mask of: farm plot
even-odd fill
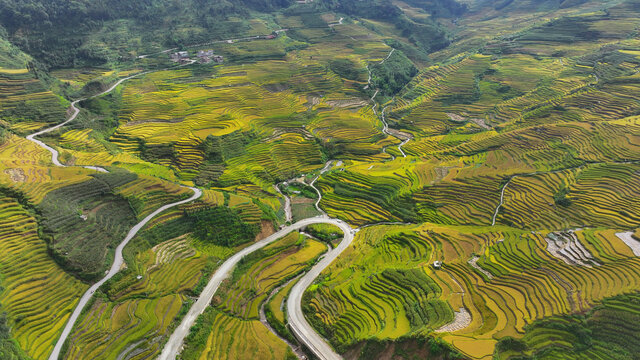
[[[300,273],[311,265],[317,257],[327,249],[326,245],[318,241],[303,237],[300,233],[294,232],[241,260],[230,279],[224,281],[218,293],[214,298],[214,305],[205,312],[186,341],[183,359],[230,359],[252,357],[263,359],[283,359],[290,351],[287,344],[271,333],[259,320],[259,308],[275,288]]]
[[[439,336],[463,353],[473,358],[485,358],[491,355],[498,339],[508,336],[523,337],[527,325],[550,316],[586,311],[603,299],[632,291],[637,286],[640,263],[628,247],[609,230],[579,230],[555,239],[560,251],[549,246],[551,235],[508,228],[455,227],[422,224],[410,226],[375,226],[366,228],[358,233],[353,247],[327,269],[318,284],[313,286],[306,295],[310,304],[304,309],[310,320],[341,352],[356,342],[373,338],[391,339],[410,334],[428,336],[435,330],[453,320],[453,312],[463,307],[469,314],[472,322]],[[436,260],[445,262],[441,270],[435,270],[429,265]],[[563,248],[557,242],[568,241]]]
[[[54,257],[67,269],[86,279],[92,279],[98,277],[109,262],[111,249],[124,238],[129,229],[140,219],[160,206],[186,195],[186,191],[176,185],[144,176],[139,178],[135,174],[124,171],[115,171],[107,174],[94,174],[89,180],[50,191],[39,205],[45,219],[44,224],[52,238],[50,246]]]
[[[314,259],[326,250],[326,246],[320,242],[302,237],[299,233],[291,233],[282,239],[245,258],[234,271],[229,286],[220,292],[220,300],[218,304],[218,309],[244,319],[257,319],[259,306],[276,286],[299,273],[311,264]]]
[[[321,42],[289,53],[283,59],[259,61],[251,64],[218,66],[207,71],[185,69],[160,71],[129,82],[123,92],[119,126],[109,140],[127,153],[159,165],[176,169],[179,177],[186,180],[194,180],[199,184],[225,187],[251,183],[266,190],[273,183],[316,169],[324,162],[327,151],[336,157],[354,155],[377,159],[383,146],[391,140],[380,130],[381,123],[368,105],[368,96],[363,92],[366,63],[380,58],[387,47],[375,36],[362,42],[352,41],[337,33],[329,33]],[[363,75],[358,78],[342,77],[327,66],[334,60],[334,51],[339,51],[348,62]],[[100,159],[111,162],[128,162],[124,154],[104,155]],[[75,157],[83,163],[93,158],[78,152]]]
[[[7,313],[8,323],[11,328],[11,335],[31,359],[42,359],[48,356],[66,321],[82,293],[86,290],[87,286],[63,271],[47,253],[47,244],[38,237],[38,225],[33,215],[22,205],[14,199],[3,195],[0,200],[0,251],[3,255],[0,259],[1,290],[0,295],[0,308]]]
[[[108,298],[97,300],[90,309],[79,321],[69,339],[69,344],[65,359],[113,359],[125,357],[147,357],[157,355],[161,349],[162,340],[167,336],[182,307],[190,303],[185,295],[193,292],[205,275],[209,274],[214,264],[214,259],[194,249],[187,234],[176,238],[164,241],[147,250],[139,251],[123,275],[109,284],[106,290]],[[140,235],[145,239],[153,239],[148,232]],[[175,232],[165,226],[163,230],[164,234]],[[140,248],[143,240],[138,240],[135,248]]]
[[[46,86],[39,80],[35,74],[27,69],[4,69],[0,67],[0,99],[2,99],[2,108],[0,115],[3,119],[13,123],[24,122],[32,122],[36,121],[43,126],[49,123],[58,122],[65,117],[67,102],[48,90]]]
[[[214,309],[210,309],[207,315],[213,318],[210,326],[214,329],[206,342],[203,353],[197,357],[193,357],[193,359],[205,360],[232,359],[245,359],[247,358],[265,360],[282,360],[287,358],[291,351],[285,343],[267,329],[260,321],[254,320],[246,320],[232,316]],[[191,359],[189,356],[184,359]]]
[[[598,164],[561,172],[519,177],[511,182],[505,192],[505,203],[501,214],[498,218],[500,222],[525,228],[564,229],[579,227],[584,225],[615,228],[628,228],[637,226],[639,220],[636,215],[640,204],[636,201],[639,190],[638,165],[628,164]]]

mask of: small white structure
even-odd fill
[[[224,60],[223,56],[214,54],[213,50],[201,50],[197,52],[198,61],[201,63],[209,63],[213,61],[217,63],[222,63]]]
[[[142,275],[138,275],[136,278],[138,280],[140,280],[144,277]]]
[[[435,261],[433,264],[434,269],[441,269],[442,265],[442,262],[440,261]]]
[[[189,56],[188,51],[180,51],[178,52],[173,53],[170,55],[170,59],[175,62],[185,62],[189,60]]]

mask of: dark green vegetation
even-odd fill
[[[0,358],[8,360],[24,360],[29,359],[20,348],[17,342],[11,339],[10,328],[7,322],[6,313],[2,312],[0,315]]]
[[[325,224],[313,224],[305,227],[305,232],[315,238],[329,244],[334,244],[340,241],[343,237],[343,233],[341,229],[333,225]]]
[[[213,307],[208,307],[203,314],[199,316],[194,326],[191,327],[189,334],[185,340],[185,344],[187,344],[181,354],[182,359],[198,359],[200,354],[203,352],[206,346],[208,337],[210,333],[217,314],[220,312]]]
[[[116,188],[136,180],[136,174],[120,172],[109,174],[96,174],[92,180],[60,188],[47,194],[39,207],[45,219],[44,225],[46,230],[46,234],[51,236],[49,247],[54,258],[69,271],[73,272],[84,279],[92,280],[100,276],[110,261],[110,251],[123,239],[128,231],[136,222],[136,213],[129,200],[117,194]]]
[[[446,30],[440,26],[438,22],[431,18],[410,18],[400,9],[389,0],[378,0],[366,2],[355,0],[336,1],[331,0],[318,1],[318,7],[324,8],[362,18],[380,20],[393,24],[404,37],[408,38],[411,44],[421,50],[427,52],[436,51],[445,47],[450,43]],[[433,0],[429,1],[410,1],[406,3],[425,9],[433,18],[442,17],[454,18],[464,13],[468,8],[454,0]]]
[[[331,70],[343,78],[351,80],[356,80],[360,77],[363,72],[354,62],[348,59],[337,59],[330,62],[329,66]]]
[[[375,85],[375,87],[381,90],[382,94],[389,96],[393,95],[400,91],[418,72],[417,68],[413,64],[405,55],[403,52],[398,50],[393,52],[384,62],[385,63],[373,66],[372,71],[372,80]]]
[[[402,337],[393,341],[372,339],[354,346],[346,352],[346,359],[363,360],[374,359],[380,356],[380,354],[390,354],[394,360],[414,360],[422,359],[445,360],[452,360],[465,359],[465,357],[458,353],[447,344],[437,338],[431,337]]]
[[[205,242],[223,246],[236,246],[254,239],[259,229],[257,225],[245,223],[235,210],[222,206],[218,206],[188,214],[194,223],[193,235],[198,239]]]
[[[504,338],[497,344],[496,359],[530,360],[573,359],[608,359],[631,360],[637,359],[640,352],[640,344],[637,340],[640,332],[640,294],[634,293],[605,299],[602,303],[583,315],[559,316],[537,321],[527,327],[524,339]]]
[[[132,2],[120,0],[94,1],[86,0],[67,2],[36,0],[1,0],[0,5],[0,25],[6,29],[12,42],[44,64],[51,67],[92,66],[131,59],[130,49],[151,50],[153,45],[174,46],[183,43],[195,43],[238,36],[248,29],[246,22],[226,19],[230,16],[247,16],[252,10],[266,11],[288,5],[289,0],[250,0],[214,2],[194,0],[188,2],[167,0],[152,2]],[[186,28],[191,28],[190,32],[182,31]]]

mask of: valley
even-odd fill
[[[640,97],[640,3],[634,0],[392,1],[331,1],[241,0],[209,5],[194,0],[155,7],[112,0],[69,7],[33,0],[43,11],[9,0],[0,3],[0,247],[5,255],[0,261],[0,356],[9,359],[392,359],[634,359],[637,352],[637,299],[640,286]],[[34,19],[28,26],[14,19]]]

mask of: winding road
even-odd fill
[[[343,239],[337,247],[330,251],[299,280],[293,287],[287,299],[287,313],[290,327],[295,336],[303,343],[321,360],[339,360],[343,358],[333,350],[333,349],[310,325],[305,318],[302,309],[302,297],[304,292],[320,274],[327,267],[350,245],[354,237],[356,231],[341,220],[325,218],[320,218],[318,222],[329,223],[338,226],[344,233]]]
[[[84,293],[68,320],[49,357],[49,360],[58,360],[62,348],[84,308],[91,299],[98,288],[120,271],[124,262],[123,254],[122,253],[124,248],[147,223],[162,212],[173,207],[190,202],[197,199],[202,195],[202,190],[191,187],[189,188],[195,193],[187,199],[182,200],[165,205],[157,209],[131,228],[124,240],[118,245],[115,251],[114,261],[111,267],[105,276],[100,280],[94,284]],[[59,167],[67,167],[59,161],[59,152],[35,137],[54,131],[76,119],[80,111],[76,104],[86,99],[79,99],[71,102],[72,115],[65,121],[52,127],[37,132],[26,137],[27,140],[31,141],[50,152],[52,156],[51,160],[53,164]],[[111,92],[125,81],[150,72],[142,72],[119,80],[106,90],[89,98],[97,97]],[[96,166],[81,166],[85,168],[107,173],[106,169]]]
[[[357,230],[352,228],[342,220],[329,218],[319,205],[323,194],[313,185],[321,175],[330,169],[333,162],[329,161],[315,178],[311,181],[310,186],[315,189],[319,196],[314,206],[323,214],[316,217],[304,219],[283,228],[270,236],[247,247],[232,256],[217,269],[195,303],[194,303],[170,337],[158,359],[163,360],[174,360],[181,350],[185,338],[199,315],[201,315],[210,304],[222,281],[229,276],[239,261],[247,255],[271,243],[293,231],[299,230],[311,224],[332,224],[340,228],[344,234],[343,239],[338,246],[325,254],[293,287],[286,303],[290,327],[295,336],[303,343],[321,360],[338,360],[342,358],[311,326],[304,317],[301,303],[304,292],[313,282],[351,243]],[[124,263],[122,252],[124,248],[149,221],[162,212],[170,208],[196,200],[202,195],[202,190],[190,187],[194,194],[189,198],[162,206],[134,226],[116,249],[114,261],[107,274],[84,293],[67,322],[48,360],[57,360],[64,344],[85,307],[99,288],[119,271]],[[72,114],[67,120],[57,125],[37,132],[25,137],[50,152],[52,163],[60,167],[67,167],[59,161],[59,152],[36,137],[56,130],[75,120],[80,112],[77,104],[86,99],[78,99],[71,103]],[[111,92],[125,81],[152,72],[146,71],[121,79],[106,90],[89,98],[97,97]],[[402,147],[410,138],[402,138],[390,132],[382,111],[383,132],[404,141],[397,147],[402,155],[406,157]],[[290,203],[285,195],[285,217],[291,222]],[[100,172],[108,172],[105,168],[95,166],[82,166]],[[383,64],[393,53],[393,49],[379,64]],[[376,105],[375,98],[379,90],[371,98],[374,103],[374,113]],[[371,71],[369,71],[369,83],[371,80]]]
[[[344,221],[328,217],[326,213],[319,205],[322,199],[322,193],[315,187],[315,183],[321,175],[330,169],[334,162],[329,160],[318,174],[309,184],[319,195],[314,207],[322,214],[316,217],[304,219],[285,227],[270,236],[243,249],[231,257],[218,268],[199,297],[170,337],[157,360],[174,360],[182,349],[185,339],[198,316],[202,314],[210,304],[222,281],[229,276],[239,261],[247,255],[267,245],[293,231],[298,230],[311,224],[323,223],[337,225],[344,233],[343,239],[338,246],[324,255],[319,262],[294,285],[287,299],[287,312],[289,319],[289,326],[296,337],[320,359],[325,360],[338,360],[342,358],[311,326],[306,320],[302,311],[301,301],[304,292],[320,274],[327,267],[350,245],[358,229],[353,229]],[[401,147],[410,140],[410,136],[402,138],[389,132],[383,113],[383,131],[389,135],[396,137],[402,141],[398,148],[402,155],[407,157]],[[287,220],[291,220],[290,209],[290,199],[285,195],[285,216]],[[389,53],[379,64],[383,64],[393,53],[396,49],[392,49]],[[373,112],[376,107],[375,98],[379,91],[378,89],[371,98],[374,103]],[[369,85],[371,82],[371,69],[367,67],[369,71]],[[276,191],[281,194],[276,185]]]
[[[78,103],[85,100],[97,97],[110,93],[121,84],[126,81],[139,76],[150,73],[150,71],[146,72],[141,72],[119,80],[106,90],[90,97],[76,100],[71,103],[70,107],[73,111],[72,115],[65,121],[52,127],[48,128],[26,136],[26,139],[31,141],[50,152],[52,155],[51,159],[53,164],[59,167],[67,167],[58,160],[59,152],[55,149],[49,146],[40,140],[36,139],[35,137],[54,131],[66,125],[76,119],[81,110],[77,106]],[[82,167],[95,170],[102,172],[108,172],[106,169],[95,166],[82,166]]]
[[[406,144],[412,139],[412,135],[408,133],[403,132],[396,130],[393,131],[389,130],[389,127],[385,117],[385,112],[389,105],[388,105],[383,108],[381,113],[379,117],[383,125],[382,132],[388,135],[396,138],[402,142],[397,146],[397,147],[402,157],[407,158],[406,154],[401,147]],[[374,103],[372,109],[375,115],[378,116],[376,109],[378,105],[375,101],[375,99],[379,92],[379,89],[376,89],[370,100],[370,101]],[[367,65],[368,77],[368,85],[364,88],[367,89],[371,85],[372,77],[372,73],[371,69],[369,65]],[[381,61],[374,65],[380,65],[390,58],[393,53],[394,53],[395,49],[392,49],[386,57]],[[387,153],[386,151],[387,145],[382,150],[383,153]],[[393,158],[390,160],[394,160],[396,158],[393,154],[389,154]],[[396,100],[394,98],[392,101]]]
[[[314,205],[317,210],[324,216],[326,216],[326,213],[319,205],[322,199],[322,194],[319,190],[319,189],[315,187],[315,183],[319,178],[322,174],[329,170],[333,164],[333,160],[330,160],[326,162],[325,166],[321,169],[319,174],[310,182],[309,186],[313,188],[316,192],[318,194],[318,198],[315,204]]]
[[[82,312],[84,308],[93,296],[97,289],[119,272],[124,262],[122,253],[124,248],[147,223],[162,212],[173,207],[190,202],[197,199],[202,195],[202,190],[195,188],[190,188],[195,192],[190,198],[165,205],[156,210],[145,218],[131,229],[125,238],[116,249],[114,261],[106,276],[89,288],[84,294],[76,306],[71,316],[67,321],[66,325],[51,354],[48,360],[58,360],[62,348],[72,329]]]
[[[322,216],[301,220],[280,230],[266,238],[255,243],[243,249],[229,258],[218,268],[197,300],[189,310],[178,327],[174,331],[157,360],[174,360],[181,350],[185,338],[199,315],[201,315],[210,304],[222,281],[228,277],[241,259],[251,253],[271,243],[293,231],[298,230],[312,224],[326,223],[335,225],[341,228],[345,235],[340,245],[330,252],[306,274],[302,278],[293,288],[289,300],[299,292],[299,299],[303,292],[318,274],[336,258],[352,241],[354,231],[343,221]],[[322,338],[313,329],[306,321],[302,313],[299,301],[294,301],[294,304],[290,305],[291,299],[287,303],[288,308],[292,306],[300,313],[290,317],[290,324],[295,334],[301,336],[300,340],[322,359],[341,359]],[[330,357],[334,355],[338,357]]]

